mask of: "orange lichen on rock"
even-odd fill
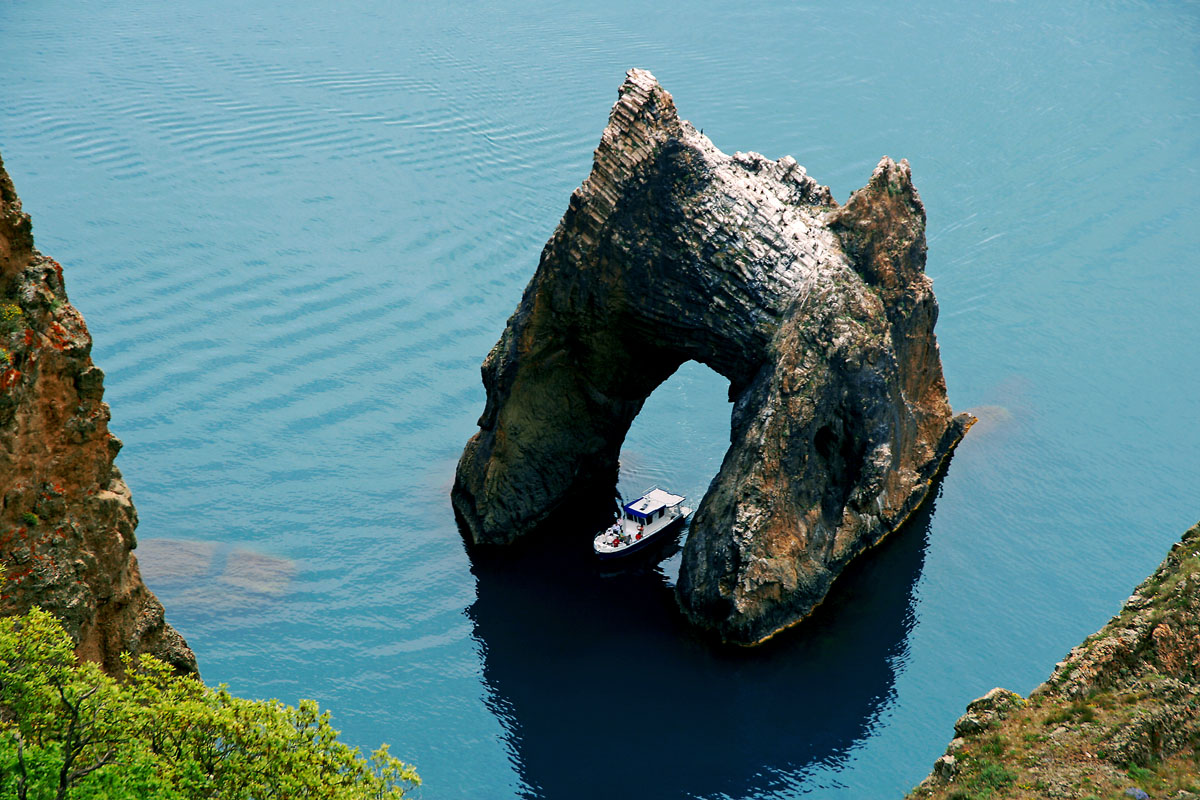
[[[20,614],[35,604],[57,615],[77,644],[78,656],[99,662],[107,671],[118,672],[121,652],[154,654],[182,672],[196,672],[195,656],[179,634],[165,622],[163,607],[142,581],[133,552],[137,517],[128,489],[113,461],[122,444],[108,431],[109,408],[103,401],[103,372],[90,361],[91,339],[83,318],[66,298],[61,265],[34,249],[30,222],[0,161],[0,304],[13,309],[0,324],[0,340],[9,364],[0,375],[0,562],[6,571],[0,595],[0,614]]]

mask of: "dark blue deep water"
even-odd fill
[[[0,6],[0,151],[34,222],[39,246],[66,264],[70,295],[89,320],[138,510],[144,575],[196,652],[205,678],[246,696],[319,699],[352,743],[388,742],[421,770],[425,798],[897,798],[930,769],[965,702],[1000,684],[1027,693],[1071,646],[1100,626],[1200,510],[1200,6],[1194,3],[686,3],[316,2],[80,2],[5,0]],[[456,530],[447,497],[455,461],[483,406],[478,365],[503,328],[572,189],[582,181],[626,68],[648,67],[721,149],[793,155],[843,201],[883,155],[908,158],[929,213],[929,265],[943,313],[938,329],[951,404],[980,416],[920,519],[858,565],[812,621],[761,652],[717,652],[679,629],[669,591],[679,559],[617,575],[597,572],[585,557],[589,531],[565,530],[551,551],[474,566]],[[660,482],[698,498],[717,469],[729,432],[724,380],[692,363],[653,395],[624,445],[624,488]]]

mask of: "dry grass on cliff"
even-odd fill
[[[955,726],[958,734],[931,774],[909,797],[948,800],[999,800],[1003,798],[1073,798],[1077,800],[1126,800],[1143,792],[1149,797],[1200,800],[1200,528],[1199,524],[1187,532],[1155,573],[1138,587],[1117,616],[1068,655],[1049,680],[1026,700],[998,689],[971,704]]]
[[[1125,790],[1132,787],[1141,788],[1152,798],[1171,798],[1181,790],[1200,796],[1200,751],[1182,752],[1161,761],[1151,761],[1144,766],[1128,763],[1122,768],[1105,759],[1106,738],[1113,732],[1127,727],[1140,715],[1161,704],[1134,694],[1099,694],[1087,701],[1067,704],[1036,698],[1008,716],[995,730],[970,739],[955,754],[959,771],[953,781],[935,789],[914,791],[913,797],[944,798],[948,800],[982,800],[1031,797],[1128,800]]]

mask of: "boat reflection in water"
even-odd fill
[[[805,623],[757,649],[717,647],[686,628],[676,608],[670,579],[660,567],[605,572],[580,538],[548,537],[534,546],[498,557],[472,554],[478,597],[468,610],[483,657],[489,708],[502,724],[528,798],[688,797],[698,795],[763,796],[797,785],[803,774],[843,763],[854,744],[868,737],[893,695],[895,664],[903,659],[913,618],[913,589],[923,567],[926,538],[940,479],[926,504],[905,527],[845,571],[829,597]],[[664,536],[672,546],[681,537]]]

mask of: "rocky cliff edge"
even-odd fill
[[[195,656],[180,635],[164,621],[164,608],[143,583],[134,554],[137,517],[128,488],[113,461],[122,444],[108,431],[109,408],[103,401],[103,373],[90,359],[92,341],[83,318],[67,299],[61,265],[34,249],[31,223],[0,160],[0,560],[6,575],[0,587],[0,614],[19,614],[36,604],[58,616],[76,642],[78,656],[98,662],[109,672],[120,672],[120,653],[151,653],[185,673],[196,672]]]
[[[934,766],[933,772],[909,797],[960,800],[1040,797],[1090,799],[1166,798],[1200,800],[1200,523],[1185,533],[1156,571],[1133,592],[1116,617],[1070,652],[1049,678],[1026,699],[1001,687],[972,702],[954,726],[955,737]]]

